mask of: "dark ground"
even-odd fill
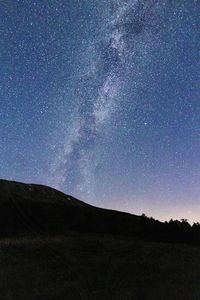
[[[0,300],[40,300],[83,299],[87,300],[104,299],[156,300],[200,300],[200,249],[185,245],[174,245],[165,243],[141,242],[125,238],[88,234],[79,234],[69,233],[68,236],[43,239],[31,239],[27,238],[2,240],[0,244]]]
[[[90,300],[113,300],[200,300],[200,224],[190,226],[185,219],[181,222],[176,221],[164,223],[148,218],[109,210],[99,209],[57,191],[43,186],[29,185],[0,180],[0,300],[77,300],[81,299]]]

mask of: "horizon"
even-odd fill
[[[46,185],[96,206],[137,214],[143,214],[163,221],[185,218],[191,223],[200,221],[200,89],[199,83],[200,73],[199,51],[200,47],[199,17],[200,1],[186,1],[172,3],[168,0],[137,1],[99,1],[59,0],[51,3],[34,1],[30,3],[22,1],[0,3],[1,44],[0,125],[0,177],[9,180]]]
[[[163,216],[164,217],[160,217],[155,215],[149,215],[145,212],[140,212],[127,210],[123,210],[117,207],[116,208],[111,205],[110,207],[98,206],[93,205],[93,204],[88,202],[87,199],[78,199],[72,195],[61,191],[61,190],[53,188],[53,187],[47,185],[39,184],[41,183],[22,182],[13,180],[3,179],[5,178],[0,178],[0,181],[5,181],[22,184],[28,185],[32,185],[48,187],[48,188],[55,189],[56,191],[64,193],[65,195],[76,199],[82,201],[87,204],[104,209],[112,210],[121,212],[128,213],[139,216],[145,215],[148,218],[152,218],[161,222],[168,222],[171,220],[176,221],[180,221],[183,219],[187,220],[190,225],[191,225],[194,223],[199,223],[200,221],[198,218],[196,220],[192,220],[185,218],[180,213],[179,218],[175,217],[176,218],[170,217],[169,218],[170,214],[169,216],[168,214],[168,219]],[[172,216],[172,213],[171,215]]]

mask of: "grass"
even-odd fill
[[[66,237],[5,239],[0,242],[0,299],[29,300],[37,299],[46,300],[76,299],[93,300],[97,299],[120,300],[152,300],[200,300],[200,249],[184,245],[176,245],[164,243],[142,242],[126,238],[89,234],[69,233]]]

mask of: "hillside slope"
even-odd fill
[[[182,231],[170,231],[170,225],[146,218],[125,213],[97,208],[92,206],[45,186],[25,184],[0,180],[0,187],[0,300],[7,300],[67,300],[134,300],[199,300],[200,286],[198,282],[200,274],[200,248],[177,243],[184,242],[185,234],[181,239],[179,235]],[[167,239],[174,242],[175,243],[166,243]]]
[[[196,225],[192,227],[186,222],[180,222],[176,221],[168,223],[163,223],[153,219],[122,212],[95,207],[69,196],[49,187],[40,185],[19,183],[4,180],[0,180],[0,237],[35,236],[43,235],[54,236],[59,234],[65,235],[68,231],[81,232],[110,234],[133,237],[141,240],[158,241],[193,244],[200,245],[200,226]]]
[[[142,235],[148,229],[151,222],[143,218],[131,214],[94,207],[49,187],[32,184],[22,184],[22,183],[0,180],[0,236],[12,236],[37,234],[64,234],[69,230],[85,232],[106,233],[129,235]]]

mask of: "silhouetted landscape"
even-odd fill
[[[26,184],[0,180],[0,230],[1,262],[0,281],[1,299],[120,299],[179,299],[192,300],[199,299],[200,287],[197,281],[200,271],[200,226],[197,222],[191,225],[185,219],[166,222],[164,223],[144,215],[138,216],[126,213],[94,207],[56,190],[42,185]]]

